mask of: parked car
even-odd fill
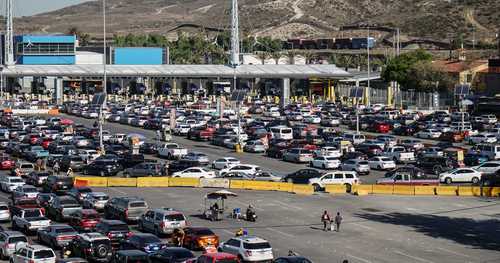
[[[232,238],[225,242],[220,244],[219,249],[220,252],[224,252],[236,255],[243,261],[248,262],[270,261],[274,258],[271,245],[264,239],[258,237],[250,236],[243,236],[241,237],[236,237]]]
[[[108,220],[102,219],[96,226],[96,232],[100,233],[109,238],[110,242],[113,247],[118,247],[120,243],[133,234],[130,231],[128,226],[125,222],[118,220]]]
[[[37,236],[39,243],[48,245],[54,249],[62,247],[68,245],[76,236],[79,233],[70,226],[66,225],[50,225],[49,227],[43,228],[38,230]]]
[[[214,171],[209,171],[208,169],[200,167],[192,167],[178,172],[174,172],[171,177],[191,178],[215,178],[215,176],[216,176]]]
[[[31,244],[25,244],[17,251],[11,256],[10,261],[12,263],[56,263],[56,255],[53,250],[44,246]]]
[[[319,177],[323,174],[317,170],[313,169],[302,169],[287,175],[283,177],[282,181],[290,183],[301,184],[307,184],[309,181],[309,179]]]
[[[52,192],[58,194],[63,194],[70,190],[72,188],[74,184],[73,179],[72,177],[62,176],[51,176],[50,175],[42,186],[42,191],[46,193],[48,193]]]
[[[128,178],[129,177],[136,177],[157,176],[161,176],[161,170],[162,168],[160,163],[152,162],[143,162],[145,163],[140,163],[130,168],[125,169],[124,173],[123,171],[123,176]]]
[[[168,247],[150,255],[149,259],[151,263],[180,262],[185,262],[190,259],[195,258],[194,254],[189,250],[185,248],[173,247]]]
[[[82,204],[83,208],[90,209],[94,209],[97,211],[103,211],[105,206],[109,199],[108,195],[102,192],[91,192],[82,200]]]
[[[315,191],[319,191],[325,189],[326,186],[331,184],[340,185],[344,185],[346,188],[346,192],[350,192],[353,185],[357,185],[361,182],[357,176],[356,172],[350,171],[336,171],[327,173],[326,173],[319,177],[309,179],[309,184],[313,186]]]
[[[215,169],[225,169],[232,166],[240,164],[240,161],[237,159],[233,157],[223,157],[218,159],[217,159],[212,162],[212,168]]]
[[[260,167],[256,165],[244,164],[238,164],[225,169],[223,169],[219,171],[219,175],[224,175],[225,173],[234,172],[241,172],[245,173],[249,175],[252,175],[256,173],[261,171],[261,169]]]
[[[70,218],[71,214],[75,213],[77,211],[82,209],[80,203],[74,198],[70,196],[55,196],[48,206],[47,212],[47,216],[50,217],[59,222]]]
[[[442,183],[448,184],[455,183],[471,183],[475,185],[479,184],[481,177],[481,173],[477,171],[470,168],[458,168],[447,172],[441,173],[439,176],[439,181]]]
[[[106,236],[100,233],[92,232],[94,233],[86,233],[78,234],[68,246],[68,248],[72,253],[72,255],[77,256],[83,258],[92,262],[109,262],[113,256],[112,251],[111,240]]]
[[[341,170],[348,171],[354,171],[358,173],[359,174],[369,174],[370,172],[370,167],[368,161],[359,159],[352,159],[344,162],[343,162],[341,166],[340,165]]]
[[[395,169],[396,167],[396,163],[391,159],[387,157],[380,156],[376,156],[367,160],[370,169],[387,170]]]
[[[329,156],[323,157],[325,156],[317,156],[310,162],[310,166],[315,168],[330,169],[338,169],[341,164],[340,160],[337,158]]]
[[[104,207],[104,217],[108,219],[118,219],[124,222],[134,222],[138,221],[141,216],[148,208],[147,202],[143,199],[138,197],[130,196],[124,197],[116,197],[112,198],[108,201]]]
[[[25,235],[20,232],[16,231],[1,231],[0,234],[0,260],[4,260],[11,257],[16,251],[15,250],[16,245],[21,242],[24,243],[29,243],[28,239]]]
[[[155,235],[147,233],[137,233],[132,235],[120,244],[120,249],[127,250],[140,250],[149,254],[154,253],[168,246],[165,243]]]
[[[283,160],[286,161],[290,161],[300,163],[307,163],[311,161],[312,161],[313,157],[312,151],[310,150],[305,149],[301,148],[291,148],[293,149],[286,150],[284,154],[283,155]]]
[[[183,246],[192,250],[197,250],[204,249],[208,247],[219,247],[219,238],[213,231],[208,228],[204,227],[188,227],[184,229],[185,237],[183,241]]]
[[[100,220],[100,216],[95,209],[83,209],[75,212],[70,215],[68,221],[69,225],[73,227],[75,229],[81,232],[89,231],[93,231]]]
[[[168,208],[159,208],[146,211],[138,220],[138,227],[141,231],[145,231],[153,233],[159,236],[163,234],[169,234],[173,233],[174,229],[187,227],[186,219],[182,213]]]

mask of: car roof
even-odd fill
[[[148,254],[142,251],[138,250],[119,250],[115,252],[118,254],[120,254],[126,256],[147,256]]]
[[[100,221],[101,223],[105,223],[109,225],[113,225],[126,224],[125,222],[118,220],[111,220],[105,219]]]
[[[247,243],[257,243],[268,242],[268,241],[262,238],[254,236],[243,236],[239,237],[235,237],[235,239],[237,239]]]
[[[1,231],[1,233],[3,233],[10,237],[11,236],[25,236],[24,234],[18,231],[12,231],[9,230],[5,231]]]

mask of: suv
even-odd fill
[[[236,255],[240,258],[245,262],[267,261],[271,262],[273,259],[273,253],[271,245],[265,240],[261,238],[252,236],[242,236],[240,237],[235,237],[230,239],[226,242],[222,243],[219,247],[219,252],[225,252]]]
[[[70,196],[55,196],[48,207],[47,212],[47,216],[52,218],[59,222],[66,219],[70,218],[71,214],[75,213],[77,211],[82,209],[82,208],[78,201],[74,198]]]
[[[142,251],[138,250],[120,250],[115,253],[112,263],[148,263],[150,262],[149,255],[146,253]]]
[[[100,233],[86,233],[77,235],[75,239],[70,243],[68,247],[72,252],[74,256],[83,258],[90,261],[95,262],[109,262],[112,257],[112,251],[111,242],[109,238]]]
[[[20,248],[11,256],[10,263],[24,263],[28,262],[33,263],[56,263],[56,255],[52,249],[44,246],[38,245],[27,245]]]
[[[161,174],[161,164],[152,162],[144,162],[146,163],[141,163],[134,166],[130,168],[127,168],[124,172],[124,177],[129,177],[160,176]]]
[[[448,171],[458,167],[458,163],[452,159],[447,157],[439,156],[432,156],[434,157],[428,156],[430,157],[423,157],[418,159],[417,162],[417,166],[422,169],[426,172],[431,172],[436,175],[439,175],[440,173]]]
[[[350,171],[334,171],[336,172],[327,173],[322,176],[318,178],[313,178],[309,179],[309,184],[313,186],[315,191],[319,191],[325,188],[326,185],[332,184],[341,185],[345,185],[347,192],[350,192],[352,185],[356,185],[360,183],[360,181],[357,176],[356,172]]]
[[[28,243],[28,240],[26,236],[20,232],[16,231],[2,231],[4,232],[0,232],[0,260],[4,260],[12,255],[15,251],[15,247],[18,242],[21,242]]]
[[[285,182],[297,184],[307,184],[311,178],[319,177],[323,174],[317,170],[313,169],[309,169],[307,168],[305,169],[301,169],[293,173],[286,175],[282,180]]]
[[[64,193],[72,188],[73,188],[73,179],[72,177],[62,176],[49,176],[46,181],[43,185],[42,188],[43,192],[45,192]]]
[[[121,221],[117,220],[101,220],[96,226],[96,232],[98,232],[102,234],[107,236],[110,240],[113,246],[117,246],[128,237],[132,234],[131,233],[127,224]]]
[[[138,228],[142,231],[146,231],[154,233],[158,236],[162,234],[169,234],[173,233],[174,229],[178,228],[182,228],[186,227],[186,219],[182,213],[168,208],[159,208],[155,209],[149,210],[139,218],[138,223]]]
[[[116,197],[109,200],[106,204],[104,208],[104,212],[105,218],[114,219],[119,219],[125,222],[133,221],[137,221],[141,216],[148,208],[148,205],[142,198],[130,196],[132,197]]]

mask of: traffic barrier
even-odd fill
[[[351,193],[357,195],[364,195],[373,194],[373,185],[369,184],[371,185],[353,185],[351,189]]]
[[[398,195],[415,195],[415,186],[405,185],[394,185],[393,190],[393,194]]]
[[[113,177],[109,177],[108,180],[108,187],[137,187],[137,178],[125,178]]]
[[[392,185],[373,185],[373,194],[393,194],[393,190],[394,186]]]
[[[436,195],[449,196],[456,196],[458,193],[458,186],[437,186],[436,189]]]
[[[314,192],[314,188],[310,185],[297,184],[293,184],[293,191],[295,194],[308,195],[312,195]]]
[[[230,180],[230,189],[245,189],[244,186],[244,184],[245,180]]]
[[[490,196],[493,197],[500,197],[500,187],[492,187]]]
[[[141,177],[137,178],[137,187],[168,187],[169,185],[169,177]]]
[[[92,187],[107,187],[108,185],[108,178],[106,177],[75,177],[75,183],[77,180],[86,181],[87,181],[87,186]]]
[[[199,187],[199,179],[197,178],[185,178],[175,177],[171,177],[170,179],[169,177],[168,183],[169,187]]]
[[[273,182],[257,181],[245,181],[244,184],[244,188],[246,189],[264,191],[277,191],[279,188],[278,183]]]
[[[278,184],[278,190],[276,191],[289,192],[293,192],[293,185],[292,183],[282,182]]]
[[[74,187],[81,187],[88,186],[88,181],[86,180],[75,178],[74,183]]]
[[[459,186],[457,192],[459,196],[480,196],[481,194],[481,192],[480,187],[466,186]]]
[[[59,110],[57,109],[52,109],[48,110],[48,115],[59,115]]]
[[[331,194],[345,194],[346,192],[346,186],[341,184],[330,184],[325,186],[325,191]]]
[[[435,195],[436,193],[435,186],[425,186],[417,185],[416,187],[415,185],[415,190],[414,194],[417,195]]]
[[[199,182],[199,187],[212,188],[230,188],[230,181],[229,179],[219,178],[215,178],[211,179],[207,178],[201,178]]]

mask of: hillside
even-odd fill
[[[399,27],[406,36],[442,39],[456,37],[458,32],[462,32],[465,38],[471,38],[473,28],[477,39],[492,41],[500,24],[500,1],[482,0],[240,0],[240,23],[244,34],[265,35],[282,38],[293,37],[327,37],[338,36],[335,32],[340,26],[365,23]],[[108,33],[113,34],[124,34],[128,33],[143,34],[147,33],[176,34],[172,30],[178,26],[186,23],[208,27],[228,29],[230,0],[108,0]],[[101,1],[94,1],[34,16],[15,19],[15,32],[46,33],[67,32],[70,27],[75,26],[81,31],[97,36],[102,35]]]

